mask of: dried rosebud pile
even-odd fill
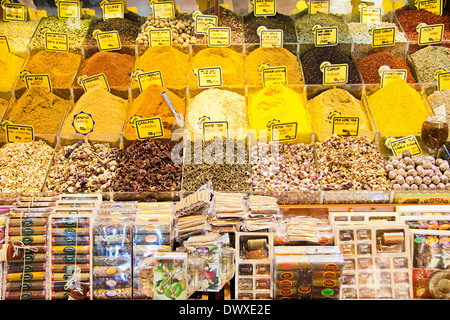
[[[46,186],[48,190],[57,192],[78,193],[88,192],[107,191],[111,188],[113,178],[117,170],[118,148],[111,148],[110,144],[90,143],[85,143],[82,139],[75,144],[69,146],[65,146],[59,149],[56,154],[53,165],[49,173]]]
[[[391,157],[385,167],[386,173],[394,190],[450,190],[450,169],[448,161],[428,155],[412,156],[410,151],[405,151],[404,153],[396,157]]]
[[[348,137],[335,135],[330,138],[318,143],[317,153],[317,157],[319,165],[319,171],[323,174],[322,187],[325,190],[366,190],[377,191],[390,189],[389,183],[387,179],[383,163],[383,158],[376,144],[372,143],[365,137]]]
[[[123,156],[119,161],[117,173],[113,182],[113,187],[114,191],[123,192],[148,192],[179,191],[181,187],[182,166],[172,161],[172,147],[164,141],[148,138],[145,140],[137,140],[125,150]]]

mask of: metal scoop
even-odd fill
[[[178,129],[180,129],[184,128],[184,122],[183,115],[178,113],[177,112],[175,109],[166,92],[165,91],[161,93],[161,95],[163,99],[168,106],[175,118],[175,121],[172,128],[172,132]]]

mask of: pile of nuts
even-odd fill
[[[304,191],[319,190],[321,175],[318,174],[314,158],[314,150],[312,145],[304,144],[271,144],[264,142],[259,142],[251,148],[251,153],[250,157],[252,165],[251,177],[249,181],[253,186],[253,190],[258,191],[290,191],[297,190]]]
[[[333,135],[332,137],[319,143],[317,149],[317,156],[320,174],[323,174],[322,183],[323,190],[361,190],[372,191],[389,190],[390,186],[386,176],[382,155],[377,145],[369,141],[366,137],[342,136]]]
[[[0,192],[40,192],[43,186],[46,174],[52,158],[54,154],[54,149],[43,141],[33,141],[24,143],[18,142],[5,144],[0,150]]]
[[[146,21],[141,27],[140,32],[136,40],[136,44],[141,45],[148,45],[149,41],[148,34],[146,30],[148,27],[153,28],[159,29],[164,28],[170,28],[172,31],[172,39],[174,45],[178,44],[182,46],[187,47],[191,44],[197,44],[197,39],[194,32],[195,28],[195,23],[190,14],[184,13],[177,13],[174,17],[167,19],[161,19],[158,17],[149,16]]]
[[[47,181],[46,186],[48,190],[63,193],[78,193],[89,192],[108,191],[111,187],[113,177],[115,176],[118,162],[118,148],[111,148],[109,144],[101,144],[97,143],[93,144],[81,140],[74,144],[69,146],[65,146],[57,150],[53,165],[50,170]]]
[[[448,161],[428,155],[413,156],[410,151],[406,151],[396,157],[391,157],[386,164],[385,169],[391,185],[394,190],[450,190],[450,169]]]

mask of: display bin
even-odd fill
[[[22,58],[26,59],[28,55],[28,47],[31,40],[36,31],[36,29],[40,22],[40,19],[31,19],[26,22],[20,21],[0,21],[0,33],[8,38],[9,48],[10,46],[10,52]]]
[[[291,18],[290,13],[277,11],[274,16],[255,17],[253,10],[252,9],[249,13],[243,16],[244,28],[244,37],[245,43],[259,43],[259,37],[257,33],[257,29],[263,24],[267,29],[279,29],[283,30],[283,42],[288,43],[293,43],[297,42],[297,39],[294,22]]]

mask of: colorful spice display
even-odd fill
[[[191,88],[198,88],[198,80],[193,70],[200,68],[213,67],[222,67],[222,77],[224,86],[231,85],[245,85],[245,58],[244,54],[231,48],[219,48],[209,48],[203,49],[196,53],[191,59],[191,64],[190,66],[191,70],[189,74],[189,79],[188,83]]]
[[[426,116],[429,112],[426,102],[421,94],[403,80],[398,79],[391,82],[371,95],[367,96],[367,101],[376,125],[377,130],[381,132],[420,132]]]
[[[244,41],[244,29],[243,18],[236,14],[232,11],[228,9],[221,7],[220,10],[220,15],[218,21],[218,27],[229,27],[231,32],[231,43],[236,44],[242,44]],[[204,11],[203,10],[203,14],[208,15],[215,15],[215,8],[213,5],[212,7]],[[202,37],[198,37],[197,43],[206,43],[207,41],[206,35]]]
[[[4,92],[9,91],[13,88],[16,81],[25,61],[26,60],[14,54],[7,52],[1,52],[0,59],[0,91]]]
[[[381,83],[381,76],[379,71],[381,66],[387,66],[391,69],[403,69],[407,71],[407,76],[406,81],[409,83],[417,83],[409,67],[406,62],[398,58],[391,53],[387,52],[379,52],[368,56],[362,59],[357,61],[364,83],[371,84]]]
[[[355,22],[351,22],[347,24],[347,25],[353,41],[355,43],[372,43],[372,36],[370,32],[371,25],[366,23]],[[408,41],[405,33],[401,31],[397,24],[383,21],[376,25],[380,28],[390,28],[394,27],[396,29],[395,36],[395,43],[404,43]]]
[[[283,39],[284,43],[293,43],[297,42],[297,38],[294,23],[290,17],[281,13],[277,12],[275,16],[263,17],[259,16],[255,16],[253,12],[252,12],[247,15],[243,17],[244,27],[244,33],[245,43],[259,43],[260,39],[258,33],[257,35],[257,30],[260,26],[264,26],[268,29],[279,29],[283,30]]]
[[[34,141],[25,143],[18,142],[6,144],[0,148],[0,192],[40,192],[43,186],[47,171],[54,153],[54,149],[43,141]]]
[[[14,101],[3,118],[8,119],[12,121],[16,124],[33,126],[35,133],[54,134],[58,133],[69,105],[69,101],[54,94],[43,88],[37,87],[33,87],[28,90],[18,99]]]
[[[106,144],[95,143],[93,144],[81,140],[74,144],[59,148],[55,153],[55,157],[46,182],[46,186],[47,190],[61,193],[78,193],[89,192],[108,191],[112,186],[112,181],[116,172],[118,161],[118,149]]]
[[[429,83],[436,83],[435,70],[442,69],[447,71],[450,70],[450,48],[442,46],[427,46],[411,54],[411,58],[415,66],[420,82]]]
[[[87,113],[92,117],[94,124],[92,129],[94,134],[121,134],[123,123],[128,105],[128,101],[112,94],[101,88],[94,88],[83,94],[71,109],[66,118],[61,128],[61,134],[75,134],[76,130],[73,125],[74,117],[81,112]]]
[[[227,121],[228,129],[232,134],[238,134],[243,135],[248,123],[247,116],[247,109],[245,96],[239,93],[227,90],[214,88],[210,88],[201,92],[188,101],[186,116],[186,127],[191,139],[201,139],[203,136],[203,122]]]
[[[295,90],[292,88],[281,85],[273,85],[264,88],[253,94],[249,94],[248,116],[249,120],[249,128],[255,130],[258,135],[261,129],[269,130],[268,134],[272,134],[270,132],[272,125],[279,123],[288,123],[297,122],[297,134],[302,133],[307,133],[312,132],[310,117],[307,111],[307,105],[306,98],[302,91]]]
[[[323,176],[321,182],[324,190],[386,190],[390,189],[388,181],[385,172],[383,158],[376,143],[373,143],[365,137],[347,137],[334,135],[330,138],[318,143],[317,152],[317,158],[319,167],[319,171]]]
[[[306,84],[323,84],[323,74],[321,68],[321,64],[326,61],[330,62],[332,64],[348,64],[348,84],[354,84],[361,83],[361,81],[358,70],[353,60],[350,55],[344,52],[338,47],[316,47],[309,50],[302,55],[300,59],[304,74]]]
[[[342,16],[331,14],[318,13],[316,14],[306,14],[301,12],[293,16],[294,21],[297,32],[298,40],[301,43],[314,43],[314,31],[312,30],[313,26],[320,24],[323,27],[336,27],[338,30],[338,43],[347,43],[352,42],[352,37],[350,33],[346,23]]]
[[[123,156],[120,159],[117,168],[117,173],[113,180],[113,187],[114,191],[131,192],[150,192],[173,191],[179,191],[181,188],[182,167],[172,161],[172,148],[168,143],[148,137],[147,139],[142,141],[138,140],[125,149]]]
[[[135,43],[138,35],[140,26],[143,24],[145,18],[144,18],[133,12],[129,11],[124,14],[124,19],[118,18],[113,18],[105,20],[101,18],[95,18],[91,25],[86,37],[84,44],[89,45],[96,45],[97,41],[93,34],[94,30],[99,30],[103,32],[110,31],[118,31],[120,39],[122,45],[130,45]]]
[[[184,98],[179,97],[171,91],[157,85],[152,85],[148,87],[134,99],[133,98],[127,110],[123,132],[124,132],[125,136],[131,135],[136,135],[136,129],[134,123],[135,119],[142,119],[160,116],[163,124],[164,134],[163,138],[167,139],[171,139],[172,128],[175,121],[175,117],[161,95],[161,93],[165,91],[176,111],[184,116],[186,107]]]
[[[372,131],[373,129],[368,115],[361,101],[354,96],[349,92],[340,88],[332,88],[321,93],[308,101],[308,111],[311,117],[313,128],[320,140],[322,140],[331,136],[333,132],[333,127],[332,114],[341,117],[359,117],[359,134],[361,135],[365,132]]]
[[[79,73],[78,71],[78,76],[84,75],[89,77],[100,74],[104,74],[110,87],[128,87],[130,83],[133,67],[135,59],[133,55],[124,53],[103,51],[99,51],[88,57],[83,61]],[[74,85],[79,86],[78,82],[75,81]]]
[[[53,52],[42,50],[31,56],[23,69],[30,72],[32,74],[48,74],[50,78],[50,81],[53,88],[61,88],[65,89],[70,87],[72,84],[81,62],[82,55],[70,52]],[[25,81],[18,81],[16,87],[21,88],[26,87]]]
[[[301,65],[298,58],[295,54],[284,48],[270,48],[258,47],[258,48],[249,53],[246,57],[245,64],[245,71],[247,83],[249,85],[262,85],[262,79],[260,66],[264,64],[265,65],[274,67],[277,66],[285,66],[287,71],[287,84],[300,84],[304,83]]]
[[[146,49],[144,53],[140,54],[136,59],[134,70],[141,70],[144,72],[149,72],[159,70],[161,73],[165,88],[166,87],[172,89],[182,89],[186,87],[188,79],[190,58],[189,53],[175,48],[167,46],[158,46]],[[132,86],[136,86],[139,84],[134,80],[132,80]]]

